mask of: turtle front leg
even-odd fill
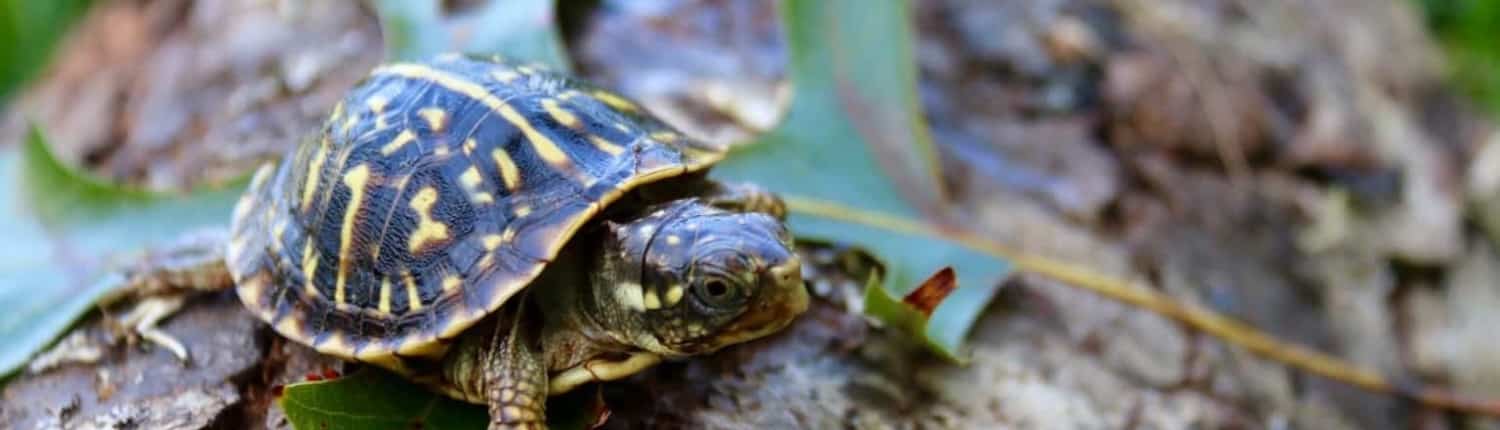
[[[158,252],[150,254],[140,263],[125,271],[122,285],[100,301],[101,308],[133,297],[137,302],[117,321],[126,336],[137,335],[142,339],[167,349],[182,362],[190,361],[190,352],[182,343],[157,327],[158,323],[169,317],[183,306],[189,295],[205,291],[215,291],[232,288],[233,283],[224,261],[223,248],[225,242],[224,231],[212,230],[190,235]]]
[[[487,348],[480,354],[484,395],[489,408],[491,430],[543,430],[547,429],[545,409],[548,392],[548,373],[543,353],[536,341],[535,324],[525,324],[518,315],[508,324],[501,324],[494,330]]]
[[[183,362],[187,362],[190,358],[189,350],[182,343],[158,327],[158,323],[180,310],[186,301],[186,296],[178,294],[148,297],[135,304],[118,322],[127,335],[132,331],[143,339],[166,349]]]
[[[732,183],[713,182],[701,196],[710,204],[726,210],[738,212],[756,212],[769,214],[780,220],[785,220],[787,211],[785,204],[781,198],[762,187],[749,183]]]

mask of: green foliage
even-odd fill
[[[88,310],[99,297],[122,284],[118,274],[109,270],[115,262],[129,261],[134,253],[149,245],[168,242],[193,229],[224,225],[242,187],[240,183],[205,188],[186,195],[165,194],[109,184],[67,167],[51,153],[42,130],[33,127],[23,147],[0,154],[0,208],[0,236],[8,239],[8,246],[0,247],[0,301],[9,307],[0,317],[0,376],[14,371]]]
[[[297,429],[381,429],[404,430],[416,428],[435,430],[484,428],[488,421],[488,416],[485,408],[434,395],[428,390],[382,370],[367,368],[345,377],[322,381],[300,383],[287,386],[278,401],[293,427]]]
[[[0,83],[0,108],[19,87],[34,76],[49,59],[53,47],[70,26],[86,9],[90,2],[86,0],[0,0],[0,48]]]
[[[1442,42],[1448,52],[1454,80],[1460,87],[1493,112],[1500,112],[1500,2],[1489,0],[1418,0],[1426,15],[1428,24]]]
[[[418,429],[435,430],[484,428],[489,422],[486,408],[433,394],[425,388],[407,381],[398,376],[378,368],[366,367],[344,377],[312,382],[304,382],[286,386],[277,400],[294,428],[305,429],[335,430],[339,429],[400,430]],[[578,412],[591,410],[597,398],[590,390],[582,389],[551,399],[548,408],[548,425],[554,430],[586,430],[593,421],[592,414]]]

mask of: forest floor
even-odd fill
[[[1493,332],[1500,320],[1500,130],[1445,82],[1445,59],[1407,2],[1258,0],[934,0],[915,2],[921,98],[941,153],[946,181],[983,230],[1001,243],[1123,278],[1141,279],[1177,298],[1233,316],[1286,340],[1309,345],[1396,377],[1447,386],[1466,394],[1500,397],[1500,346]],[[822,285],[819,303],[787,332],[702,359],[668,364],[604,390],[613,414],[607,427],[676,426],[695,428],[1498,428],[1495,422],[1461,417],[1292,371],[1162,318],[1044,278],[1024,274],[1010,279],[972,333],[973,363],[959,367],[927,357],[849,311],[847,284]],[[374,15],[359,2],[101,1],[63,42],[51,68],[19,97],[0,128],[0,141],[20,141],[25,117],[46,125],[59,155],[110,178],[167,189],[233,176],[284,151],[315,126],[344,90],[381,59],[381,35]],[[273,388],[340,364],[274,336],[226,295],[197,300],[165,326],[199,352],[199,366],[183,369],[165,350],[106,346],[98,363],[27,372],[4,386],[0,427],[269,427],[286,426],[271,400]],[[654,0],[614,3],[583,16],[564,16],[570,54],[584,76],[630,96],[692,135],[716,141],[737,141],[769,128],[785,107],[785,48],[773,2]],[[84,344],[104,336],[104,324],[95,317],[62,341]]]

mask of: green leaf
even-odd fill
[[[392,373],[373,367],[366,367],[345,377],[328,380],[292,384],[285,387],[278,401],[294,429],[393,429],[406,430],[416,428],[432,430],[461,429],[483,429],[488,423],[488,413],[484,406],[466,403],[435,394]],[[593,399],[587,389],[580,389],[563,396],[554,397],[548,401],[548,426],[555,430],[572,430],[589,428],[591,414],[586,413]]]
[[[721,179],[756,182],[786,197],[791,210],[790,227],[799,236],[854,242],[884,260],[888,269],[884,287],[903,294],[946,265],[956,268],[959,286],[925,323],[926,342],[945,357],[961,362],[963,339],[1010,269],[1007,261],[965,246],[953,238],[972,234],[961,230],[932,228],[923,215],[945,212],[932,146],[915,93],[916,74],[911,51],[912,33],[909,4],[894,0],[787,0],[780,5],[789,45],[793,100],[782,125],[751,143],[740,147],[714,171]],[[879,292],[871,293],[870,314],[899,326],[910,326],[908,315],[882,305]]]
[[[46,1],[24,0],[0,0],[0,45],[5,48],[0,50],[0,106],[4,105],[14,91],[35,75],[49,59],[54,45],[64,35],[71,25],[88,8],[89,0],[52,0]]]
[[[384,32],[388,58],[396,60],[416,60],[451,51],[490,55],[494,54],[545,64],[561,70],[569,70],[569,64],[558,33],[554,17],[556,6],[552,0],[490,0],[459,16],[444,17],[441,1],[435,0],[377,0],[374,4]]]
[[[872,315],[879,315],[882,322],[888,326],[904,332],[918,334],[926,332],[929,321],[928,316],[916,309],[902,302],[900,298],[893,296],[888,289],[882,287],[881,277],[872,272],[865,283],[865,297],[864,304],[866,313]],[[943,351],[942,346],[928,345],[938,351]],[[930,338],[918,336],[922,339],[930,342]]]
[[[445,429],[482,429],[488,424],[488,415],[485,408],[436,395],[422,387],[382,370],[368,367],[345,377],[322,381],[298,383],[286,386],[279,401],[294,429],[395,429],[406,430],[417,428],[438,430]]]
[[[198,190],[185,195],[155,192],[113,185],[67,167],[50,152],[41,130],[33,126],[23,147],[0,154],[0,206],[0,232],[10,243],[0,249],[0,303],[6,303],[8,310],[0,316],[0,376],[13,372],[66,329],[100,297],[122,283],[118,273],[110,271],[114,263],[125,261],[148,245],[168,242],[191,230],[225,225],[244,181]]]
[[[1495,43],[1497,34],[1496,29],[1500,22],[1500,2],[1485,0],[1422,0],[1417,2],[1426,15],[1428,26],[1443,44],[1448,54],[1449,72],[1457,87],[1488,108],[1492,114],[1500,111],[1500,44]]]

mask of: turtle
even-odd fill
[[[132,282],[143,297],[132,323],[145,338],[188,360],[188,350],[155,325],[183,303],[167,291],[233,289],[245,308],[284,337],[331,356],[388,369],[443,395],[489,407],[491,429],[545,428],[545,399],[587,383],[620,379],[667,360],[706,354],[780,331],[807,309],[809,300],[781,198],[757,185],[713,180],[707,173],[727,150],[684,135],[628,99],[579,78],[543,66],[467,54],[445,54],[418,60],[380,64],[348,91],[314,133],[279,158],[256,169],[220,240],[200,240],[177,251],[181,259],[165,259],[131,272]]]

